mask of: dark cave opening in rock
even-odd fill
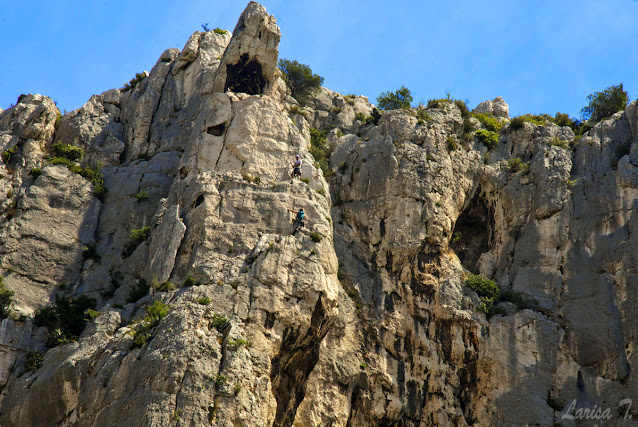
[[[243,54],[238,62],[235,64],[228,65],[226,70],[227,76],[224,91],[241,92],[251,95],[262,94],[267,85],[267,81],[263,74],[261,64],[255,60],[249,60],[247,54]]]
[[[207,133],[214,136],[222,136],[226,130],[226,123],[221,123],[221,124],[214,126],[212,126],[207,129]]]
[[[449,247],[456,253],[464,267],[474,273],[478,273],[477,263],[481,255],[489,250],[492,240],[494,224],[493,213],[484,198],[480,197],[477,192],[467,208],[461,213],[456,222]]]

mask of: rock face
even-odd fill
[[[491,101],[485,101],[479,104],[473,111],[477,113],[492,115],[499,118],[509,118],[509,108],[508,104],[504,101],[502,97],[498,97]]]
[[[255,2],[250,2],[242,14],[233,32],[232,38],[222,57],[218,72],[214,80],[213,90],[217,92],[242,92],[250,95],[265,94],[271,94],[275,87],[277,72],[278,46],[281,34],[274,17],[267,14],[264,7]]]
[[[376,111],[364,97],[344,96],[324,88],[303,110],[289,95],[276,70],[279,29],[262,6],[250,2],[233,33],[195,32],[182,51],[170,49],[127,90],[111,90],[92,97],[81,109],[61,117],[52,100],[40,95],[23,96],[15,107],[0,112],[0,142],[5,153],[0,170],[0,259],[5,287],[14,292],[10,315],[0,323],[0,426],[182,425],[256,426],[485,425],[574,425],[577,408],[609,409],[610,424],[630,423],[638,380],[634,380],[637,274],[638,223],[631,212],[638,199],[638,103],[598,124],[579,140],[567,126],[524,124],[519,130],[505,124],[497,147],[489,151],[474,135],[479,122],[452,100],[426,110]],[[56,299],[94,297],[98,307],[78,340],[49,348],[61,324],[46,324],[33,314]],[[488,318],[480,309],[480,297],[465,284],[470,271],[495,279],[504,294]],[[310,153],[312,127],[334,144],[326,177]],[[53,142],[83,148],[82,166],[47,161]],[[500,98],[480,104],[474,112],[509,119],[507,103]],[[304,159],[303,180],[289,181],[289,165],[296,153]],[[292,211],[306,211],[305,227],[293,235]],[[106,192],[97,191],[99,182],[88,167],[100,167]]]

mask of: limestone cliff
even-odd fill
[[[638,381],[633,376],[636,318],[638,221],[632,214],[638,199],[638,103],[598,124],[579,140],[567,126],[510,123],[507,104],[500,98],[480,104],[475,112],[491,115],[504,126],[497,146],[489,150],[475,132],[484,126],[459,103],[443,100],[426,108],[378,113],[365,97],[344,96],[325,89],[303,108],[292,98],[277,69],[279,27],[261,5],[250,2],[233,32],[195,32],[182,50],[170,49],[127,90],[112,90],[92,97],[81,109],[62,116],[48,97],[27,94],[13,107],[0,112],[0,178],[0,263],[5,287],[14,292],[10,315],[0,323],[0,426],[117,426],[216,425],[220,426],[521,425],[574,425],[592,420],[569,420],[575,408],[609,408],[610,424],[629,424],[638,414],[626,401],[638,398]],[[64,344],[59,331],[33,319],[43,306],[81,296],[95,298],[96,308],[78,340]],[[476,293],[464,285],[470,271],[495,279],[507,297],[486,318]],[[311,154],[310,128],[324,132],[334,148],[330,157],[330,177],[326,177]],[[54,154],[64,143],[83,149],[82,163],[56,160]],[[291,211],[302,207],[308,215],[304,229],[292,236]],[[297,153],[304,159],[303,179],[291,181],[289,163]],[[159,305],[167,311],[153,318]]]

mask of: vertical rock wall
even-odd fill
[[[496,149],[488,150],[472,132],[482,125],[458,103],[442,100],[433,108],[384,112],[380,119],[366,98],[341,95],[325,89],[304,107],[289,96],[277,70],[279,28],[261,5],[250,2],[232,33],[194,32],[182,50],[167,49],[147,76],[127,90],[111,90],[91,98],[82,108],[61,117],[52,100],[39,95],[23,96],[16,106],[0,112],[0,149],[13,150],[0,169],[0,245],[4,284],[15,293],[12,314],[0,324],[0,426],[75,425],[364,426],[375,425],[548,425],[561,421],[570,406],[609,408],[618,423],[627,409],[619,403],[637,396],[633,379],[635,250],[633,207],[637,198],[638,120],[635,102],[578,140],[567,126],[525,124],[517,131],[508,125],[508,107],[501,98],[480,104],[475,111],[496,116],[505,126]],[[27,371],[28,351],[46,351],[47,331],[32,322],[34,312],[56,298],[81,296],[95,297],[100,312],[77,341],[47,349],[41,368]],[[83,166],[101,167],[107,192],[98,196],[86,178],[46,159],[53,143],[69,143],[84,150]],[[494,278],[506,295],[490,318],[478,310],[480,300],[464,283],[470,271]],[[334,148],[329,162],[333,176],[327,181],[309,153],[311,127],[324,131]],[[145,343],[137,342],[146,312],[157,300],[169,305],[168,315],[150,327]],[[296,153],[304,159],[303,180],[289,181],[289,163]],[[305,210],[306,226],[293,237],[291,211]],[[521,169],[510,166],[512,158],[521,160]]]

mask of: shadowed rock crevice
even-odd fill
[[[481,255],[489,250],[492,243],[494,230],[494,215],[484,198],[480,197],[477,192],[467,208],[461,213],[456,222],[450,243],[450,247],[458,256],[463,266],[473,272],[477,273],[477,263]]]
[[[227,127],[227,123],[221,123],[221,124],[209,127],[206,132],[210,135],[217,136],[222,136],[225,132]]]
[[[226,78],[226,82],[224,86],[224,91],[240,92],[252,95],[263,94],[267,84],[267,80],[263,73],[261,64],[255,60],[249,60],[248,54],[243,54],[240,59],[236,64],[229,64],[226,70],[227,74]]]
[[[271,375],[273,390],[277,403],[276,417],[273,426],[292,426],[298,408],[305,396],[307,381],[319,358],[319,349],[322,341],[333,323],[333,319],[328,314],[323,302],[323,296],[317,300],[312,316],[310,326],[304,335],[298,329],[296,330],[291,327],[286,328],[283,335],[283,341],[279,352],[272,362]]]

